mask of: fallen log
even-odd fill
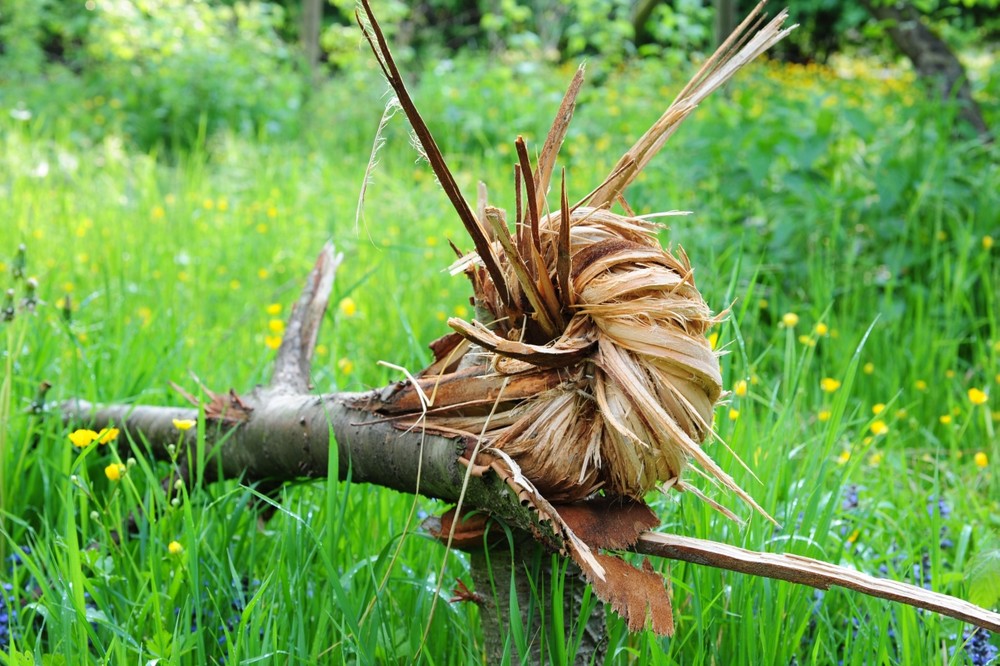
[[[199,409],[125,404],[99,405],[72,399],[62,404],[62,419],[68,424],[99,429],[117,427],[133,442],[144,442],[156,459],[176,461],[189,483],[239,479],[245,482],[286,482],[327,476],[332,452],[337,458],[337,473],[358,483],[368,483],[455,503],[463,495],[465,511],[482,511],[524,531],[539,530],[539,519],[496,474],[467,475],[469,442],[461,437],[429,433],[417,428],[400,430],[392,420],[371,410],[406,388],[408,381],[367,392],[317,395],[304,392],[317,328],[323,315],[337,262],[331,246],[325,247],[299,301],[291,313],[272,382],[241,397],[215,395],[205,410],[204,454],[200,469],[197,462],[198,430],[177,431],[175,421],[199,419]],[[875,578],[856,570],[792,554],[760,553],[686,536],[644,532],[626,549],[632,552],[798,583],[821,589],[838,586],[950,616],[995,632],[1000,632],[1000,615],[960,599],[901,582]],[[580,534],[586,533],[571,510],[554,505]],[[591,511],[606,511],[609,523],[615,521],[617,508],[594,503]]]

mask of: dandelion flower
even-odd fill
[[[816,335],[822,337],[827,335],[829,331],[828,326],[822,322],[818,322],[814,327],[814,331]]]
[[[984,405],[988,400],[988,395],[983,391],[974,387],[968,390],[968,399],[975,405]]]
[[[973,460],[976,466],[980,468],[984,468],[987,467],[989,461],[986,453],[982,451],[979,451],[975,453]]]
[[[285,329],[285,325],[283,321],[279,319],[271,319],[268,323],[268,329],[272,332],[279,335],[284,333]]]
[[[746,380],[738,380],[734,386],[734,394],[739,397],[743,397],[747,395],[748,390],[748,386]]]
[[[181,431],[186,431],[190,429],[196,425],[197,421],[192,419],[173,419],[172,422],[175,428]]]
[[[169,553],[172,555],[178,555],[182,553],[184,549],[182,545],[178,541],[174,540],[169,543],[167,548]]]
[[[881,403],[878,403],[872,406],[872,411],[873,415],[877,415],[881,413],[885,410],[885,404]]]
[[[818,413],[817,417],[820,422],[826,422],[831,418],[832,414],[830,410],[824,409]]]
[[[828,393],[832,393],[839,389],[841,385],[841,381],[829,377],[821,379],[820,386],[823,391]]]
[[[98,438],[98,433],[92,430],[86,429],[79,429],[69,434],[69,438],[73,445],[78,448],[85,448]]]
[[[886,434],[889,430],[888,425],[884,421],[880,420],[875,420],[870,426],[870,430],[872,434],[877,436]]]
[[[273,350],[277,350],[280,346],[283,340],[282,336],[278,335],[277,336],[267,335],[265,338],[265,344],[267,348]]]
[[[346,297],[341,300],[338,307],[342,314],[347,317],[353,317],[357,312],[357,306],[354,300],[350,297]]]
[[[118,428],[104,428],[97,435],[98,443],[102,445],[108,444],[108,443],[117,439],[120,432]]]
[[[272,317],[276,316],[280,314],[282,310],[282,305],[279,303],[274,303],[266,306],[266,313]]]
[[[730,409],[728,414],[729,418],[729,419],[734,421],[738,419],[740,415],[740,411],[736,409]]]
[[[796,313],[792,312],[786,312],[782,317],[782,322],[785,327],[791,328],[797,325],[799,317]]]
[[[119,481],[126,470],[125,465],[118,463],[112,463],[105,468],[104,472],[106,476],[110,481],[115,482]]]

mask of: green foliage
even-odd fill
[[[222,128],[250,136],[289,136],[296,133],[305,91],[304,79],[297,73],[297,52],[274,33],[284,19],[277,5],[255,1],[231,6],[182,0],[124,0],[120,2],[96,2],[83,14],[67,12],[67,3],[19,3],[2,29],[19,34],[4,56],[22,76],[20,86],[0,93],[7,106],[21,108],[45,124],[71,126],[81,139],[98,140],[107,135],[122,136],[145,150],[155,146],[187,147]],[[67,51],[57,60],[42,68],[42,47],[48,45]],[[43,18],[48,29],[40,33]],[[25,23],[35,26],[35,30],[26,30]]]
[[[302,134],[293,142],[219,133],[211,145],[179,150],[170,165],[111,136],[88,145],[77,138],[84,115],[49,123],[15,114],[0,116],[0,285],[26,297],[25,285],[10,278],[20,241],[27,245],[27,275],[39,279],[37,308],[0,325],[0,582],[16,615],[2,663],[205,663],[262,661],[463,664],[483,661],[476,605],[446,603],[455,578],[467,579],[468,559],[420,536],[412,514],[440,512],[438,503],[333,478],[284,488],[275,517],[260,531],[255,524],[262,497],[234,481],[184,492],[160,482],[172,465],[148,463],[142,441],[131,442],[123,460],[105,445],[76,450],[56,413],[32,413],[41,380],[53,382],[49,405],[72,396],[98,401],[181,404],[167,386],[194,371],[212,388],[246,388],[266,380],[273,360],[271,321],[286,316],[316,252],[329,236],[345,254],[311,377],[318,391],[358,390],[400,379],[377,359],[419,369],[450,315],[469,316],[468,285],[443,270],[453,258],[446,240],[470,245],[425,163],[415,163],[403,122],[391,122],[358,230],[353,217],[385,88],[370,66],[347,71],[308,101]],[[1000,178],[996,150],[954,137],[948,113],[918,94],[909,75],[868,61],[842,60],[829,67],[761,63],[696,111],[628,194],[638,213],[687,208],[695,215],[674,218],[662,241],[685,246],[705,297],[731,314],[716,332],[731,402],[716,413],[721,436],[758,476],[760,484],[720,445],[708,444],[711,454],[783,524],[779,530],[756,518],[741,528],[689,496],[650,497],[668,530],[753,548],[812,556],[967,597],[993,569],[1000,465],[997,431],[1000,352],[998,225]],[[670,641],[628,632],[611,618],[607,663],[914,663],[952,647],[961,664],[961,624],[836,589],[825,593],[688,564],[670,566],[679,633]],[[460,59],[426,65],[413,92],[467,195],[481,178],[496,204],[513,210],[511,138],[520,133],[538,148],[573,69]],[[616,68],[593,61],[584,93],[558,166],[566,166],[571,200],[584,195],[671,100],[686,73],[649,61]],[[511,623],[510,651],[523,653],[535,639],[567,654],[574,618],[557,618],[544,640]],[[104,469],[120,460],[127,468],[121,481],[109,481]],[[987,68],[983,93],[996,97],[997,81]],[[986,405],[970,400],[970,387],[986,392]]]
[[[229,7],[175,0],[100,3],[89,26],[83,68],[95,77],[94,88],[103,88],[106,97],[119,100],[125,116],[123,130],[141,146],[151,146],[163,141],[176,145],[191,145],[200,135],[224,127],[249,135],[287,135],[297,130],[297,114],[304,92],[301,79],[295,74],[295,53],[274,34],[274,27],[283,19],[273,4],[255,2]]]

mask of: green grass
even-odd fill
[[[93,143],[41,111],[29,122],[5,118],[0,139],[0,260],[6,287],[18,243],[27,245],[28,273],[40,280],[38,307],[0,328],[0,503],[0,581],[13,586],[2,595],[17,613],[4,663],[26,663],[15,654],[65,655],[65,663],[331,663],[470,663],[483,659],[475,605],[446,603],[454,578],[468,579],[468,557],[445,550],[408,521],[413,497],[336,479],[286,487],[273,520],[258,528],[253,490],[232,482],[167,496],[158,484],[167,467],[147,462],[142,441],[132,443],[135,462],[117,484],[105,478],[109,447],[74,450],[57,416],[28,413],[41,381],[51,381],[50,409],[64,398],[180,405],[167,381],[192,387],[192,370],[211,388],[245,390],[269,378],[271,320],[284,318],[324,240],[331,237],[344,254],[312,377],[318,391],[364,389],[399,378],[378,359],[418,370],[431,359],[426,344],[447,331],[444,318],[468,312],[468,285],[445,270],[452,256],[446,239],[470,246],[425,164],[414,162],[401,117],[393,122],[367,197],[365,221],[355,230],[355,208],[381,106],[382,83],[362,71],[343,76],[311,100],[306,132],[297,142],[267,143],[217,135],[185,155],[141,154],[109,135]],[[708,302],[732,314],[717,330],[727,387],[745,380],[747,391],[718,410],[719,433],[760,479],[758,483],[717,443],[708,448],[783,526],[778,530],[756,516],[742,529],[691,497],[650,497],[667,530],[762,550],[792,552],[920,583],[923,555],[933,589],[967,597],[969,563],[1000,529],[1000,446],[996,435],[1000,373],[999,263],[986,238],[1000,239],[1000,168],[993,152],[951,137],[945,114],[917,98],[906,78],[840,77],[828,69],[758,66],[691,118],[629,194],[636,210],[692,209],[663,234],[664,243],[684,244]],[[608,663],[886,663],[963,662],[960,623],[837,589],[828,593],[674,562],[669,567],[679,630],[673,639],[627,633],[619,618],[609,620]],[[449,74],[426,74],[414,92],[468,197],[482,178],[500,204],[512,208],[512,139],[520,132],[537,148],[572,70],[537,72],[531,77],[460,61]],[[604,85],[586,89],[563,154],[572,195],[586,193],[665,105],[678,83],[649,65],[605,72],[595,63],[590,73]],[[440,564],[446,556],[442,594],[430,618]],[[480,77],[497,84],[479,96],[467,93]],[[970,387],[990,394],[985,406],[970,402]],[[419,512],[440,512],[438,503],[418,499]],[[509,640],[515,653],[531,638],[515,633]],[[832,394],[820,388],[825,377],[842,383]],[[849,489],[857,490],[857,507],[842,505]]]

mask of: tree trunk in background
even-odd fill
[[[887,22],[887,31],[894,43],[911,61],[920,78],[932,83],[944,101],[955,100],[959,106],[959,116],[973,127],[983,142],[992,142],[993,138],[983,118],[980,108],[973,98],[965,69],[948,45],[921,21],[921,15],[913,5],[903,0],[889,4],[881,4],[874,0],[862,0],[866,7],[875,18]]]
[[[315,80],[320,56],[320,34],[322,19],[322,9],[324,0],[303,0],[303,6],[300,37],[303,49],[311,74]]]
[[[714,31],[714,42],[716,46],[720,46],[731,33],[732,33],[739,23],[739,18],[737,14],[737,0],[715,0],[714,4],[715,8]]]
[[[656,6],[659,4],[660,0],[640,0],[636,7],[632,17],[633,37],[636,48],[650,42],[650,33],[646,26],[651,15]]]
[[[477,549],[471,552],[470,570],[479,606],[485,647],[486,664],[502,664],[512,613],[512,590],[516,594],[517,614],[530,650],[527,655],[518,654],[516,645],[509,645],[511,664],[557,663],[552,644],[554,630],[562,630],[566,650],[563,663],[583,665],[603,662],[607,645],[605,605],[594,598],[584,607],[583,598],[587,584],[578,568],[571,562],[557,558],[567,565],[565,573],[553,571],[553,555],[545,550],[527,532],[514,531],[514,552],[502,545],[489,549]],[[562,586],[562,622],[553,622],[553,584]],[[543,640],[550,648],[542,652]]]

